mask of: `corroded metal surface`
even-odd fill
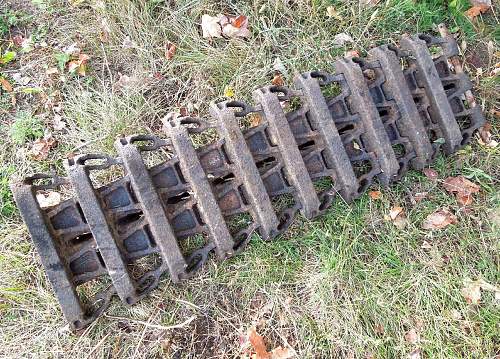
[[[150,135],[138,135],[118,139],[115,144],[119,157],[97,154],[85,154],[66,161],[67,177],[37,174],[11,186],[15,198],[67,320],[74,329],[84,328],[104,311],[115,293],[127,306],[137,302],[157,286],[161,275],[167,272],[174,283],[190,277],[213,253],[221,260],[232,256],[244,249],[254,230],[265,240],[271,240],[287,229],[299,211],[305,218],[315,218],[328,209],[337,195],[348,201],[355,199],[377,179],[382,185],[397,180],[410,168],[420,169],[429,164],[441,148],[448,155],[469,142],[473,132],[485,122],[470,92],[472,85],[457,61],[458,49],[452,37],[442,31],[443,38],[424,35],[402,38],[400,48],[384,45],[371,50],[366,58],[345,58],[335,62],[335,74],[317,71],[295,75],[293,88],[270,86],[258,89],[253,94],[254,106],[236,100],[211,104],[210,119],[172,117],[164,120],[164,138]],[[50,208],[41,208],[35,196],[39,191],[73,190],[74,196]],[[125,173],[121,178],[98,188],[92,180],[94,174],[116,166]],[[195,148],[191,136],[208,132],[216,139],[210,144]],[[261,119],[256,126],[242,130],[239,121],[250,115]],[[93,283],[95,295],[87,298],[79,288]],[[151,166],[145,158],[160,153],[165,158]]]

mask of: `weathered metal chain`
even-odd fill
[[[134,304],[157,286],[161,276],[167,272],[174,283],[190,277],[214,254],[221,260],[243,251],[255,230],[265,240],[273,239],[285,231],[299,212],[308,219],[319,216],[329,208],[337,195],[350,202],[363,193],[376,179],[384,185],[397,180],[411,168],[420,169],[429,164],[442,147],[445,154],[452,153],[469,142],[474,131],[485,122],[480,110],[464,96],[472,87],[466,75],[451,65],[459,53],[454,38],[418,35],[403,38],[398,46],[381,46],[370,50],[366,58],[346,58],[335,61],[335,74],[317,71],[296,75],[292,89],[281,86],[268,86],[253,91],[254,106],[238,101],[227,101],[210,105],[211,121],[189,117],[171,117],[164,120],[166,138],[150,135],[137,135],[118,139],[115,144],[119,156],[115,158],[104,154],[84,154],[67,161],[68,177],[38,174],[12,185],[14,195],[66,318],[74,329],[84,328],[104,311],[115,293],[126,304]],[[35,196],[39,191],[58,190],[61,186],[72,187],[76,196],[49,208],[40,208]],[[90,175],[113,166],[123,167],[125,176],[97,189]],[[100,283],[107,278],[110,282],[93,297],[85,300],[76,288],[87,283]],[[190,136],[215,130],[217,138],[210,144],[195,148]],[[166,152],[170,154],[164,162],[149,167],[144,155]],[[257,126],[242,130],[238,121],[250,115],[261,118]],[[437,46],[439,53],[432,55],[429,50]]]

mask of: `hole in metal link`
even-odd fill
[[[195,272],[206,262],[211,251],[215,250],[215,244],[211,242],[202,248],[195,250],[189,257],[186,262],[187,264],[185,271],[188,274]]]
[[[224,107],[236,109],[242,109],[239,111],[235,111],[234,113],[236,117],[243,117],[255,111],[251,106],[246,103],[242,101],[239,101],[235,100],[233,101],[223,102],[218,105],[220,105]]]
[[[213,127],[209,122],[200,118],[190,117],[180,117],[179,119],[178,117],[178,122],[185,127],[188,131],[188,133],[192,134],[197,133],[195,134],[201,133],[207,130],[208,129]]]
[[[160,138],[160,137],[152,135],[136,135],[128,138],[128,143],[136,145],[140,151],[153,151],[158,149],[169,144],[166,140]]]
[[[77,158],[67,160],[70,166],[78,165],[83,166],[89,170],[101,170],[106,169],[114,165],[119,164],[117,160],[109,155],[103,154],[86,154],[75,157]]]
[[[24,183],[28,185],[32,185],[34,190],[41,190],[56,189],[59,187],[68,183],[67,179],[59,176],[54,173],[50,174],[37,173],[33,175],[24,179]]]
[[[281,101],[287,101],[291,99],[292,95],[291,91],[287,88],[283,86],[269,86],[268,88],[271,93],[277,94],[278,100]]]

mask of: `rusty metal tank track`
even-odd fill
[[[474,131],[485,121],[470,91],[472,87],[458,60],[458,48],[453,38],[441,28],[443,38],[426,35],[404,36],[399,47],[384,45],[370,50],[366,58],[344,58],[334,62],[335,74],[314,71],[296,75],[292,88],[269,86],[254,90],[252,105],[237,101],[216,102],[210,106],[210,119],[171,116],[164,120],[164,137],[141,135],[120,138],[115,142],[118,157],[101,154],[83,154],[66,161],[67,176],[37,174],[12,185],[14,196],[66,318],[73,329],[81,329],[97,318],[107,307],[115,294],[127,305],[136,303],[158,285],[160,277],[166,272],[174,283],[187,279],[214,254],[220,260],[233,256],[245,248],[253,232],[257,232],[264,240],[271,240],[285,231],[298,213],[309,219],[319,216],[331,206],[336,195],[349,202],[358,197],[375,181],[385,185],[397,180],[411,168],[420,169],[432,162],[439,150],[449,155],[469,142]],[[36,199],[37,192],[71,190],[75,195],[54,206],[42,209]],[[112,167],[122,168],[124,176],[99,188],[93,181],[94,174]],[[195,148],[191,136],[210,132],[214,140],[210,144]],[[260,120],[256,126],[242,130],[240,122],[249,116],[257,116]],[[98,282],[96,295],[83,296],[80,286]],[[159,153],[167,157],[162,162],[152,165],[144,158]]]

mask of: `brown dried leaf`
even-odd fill
[[[242,28],[240,27],[245,26],[246,27],[248,22],[247,17],[244,15],[238,15],[237,17],[231,18],[230,19],[231,24],[235,27],[238,28]]]
[[[403,209],[403,208],[399,206],[395,206],[389,211],[389,215],[390,219],[394,221],[401,213],[402,215]]]
[[[493,140],[491,132],[492,127],[490,123],[486,122],[484,126],[483,126],[478,129],[478,133],[480,137],[479,139],[479,143],[484,146],[494,148],[498,146],[498,142],[494,140]],[[496,114],[492,111],[496,111],[493,109],[489,111],[492,115]],[[496,116],[496,118],[500,117],[500,113],[498,110]]]
[[[358,51],[356,50],[348,50],[347,52],[346,50],[345,57],[351,58],[355,58],[360,57],[360,55]]]
[[[270,358],[270,354],[267,350],[262,336],[259,335],[256,331],[255,327],[253,327],[248,330],[248,337],[251,344],[256,354],[256,359],[266,359]]]
[[[171,60],[174,56],[176,52],[176,45],[170,42],[168,42],[165,46],[165,56],[167,60]]]
[[[281,74],[280,73],[276,73],[271,81],[273,85],[278,86],[282,86],[284,85],[284,81]]]
[[[422,171],[425,176],[431,180],[434,181],[438,178],[438,172],[430,168],[424,168]]]
[[[71,73],[77,72],[80,76],[85,76],[86,74],[86,65],[88,61],[90,58],[90,56],[83,53],[80,53],[77,60],[73,60],[68,63],[68,71]]]
[[[446,209],[439,209],[433,213],[428,216],[424,221],[422,225],[422,228],[427,230],[440,229],[444,228],[448,225],[457,223],[458,221],[457,217]]]
[[[381,199],[382,195],[383,194],[379,191],[369,191],[368,194],[370,198],[374,200],[378,200]]]
[[[491,5],[481,3],[478,4],[473,6],[463,14],[471,19],[473,19],[481,14],[486,12],[490,9]]]
[[[376,324],[374,328],[375,333],[378,335],[383,335],[385,331],[384,326],[380,324]]]
[[[251,127],[255,127],[259,125],[261,123],[262,119],[261,115],[258,113],[253,113],[249,115],[250,125]]]
[[[13,91],[13,87],[12,86],[8,80],[2,77],[0,77],[0,83],[3,90],[9,93]]]
[[[284,348],[280,346],[279,346],[271,351],[271,359],[289,359],[294,357],[294,352],[288,349],[289,348]]]
[[[57,141],[52,137],[49,137],[45,138],[39,139],[35,141],[32,147],[31,152],[35,160],[45,160],[48,156],[50,149],[54,147],[57,143]]]
[[[472,194],[479,192],[480,186],[476,184],[462,176],[458,176],[456,177],[449,177],[445,179],[444,183],[444,187],[446,191],[452,194],[455,194],[457,201],[463,206],[470,205],[472,202]]]
[[[481,297],[481,283],[477,281],[467,281],[461,291],[462,294],[468,304],[472,304],[476,305],[479,304]]]
[[[428,197],[428,192],[418,192],[413,195],[413,197],[416,203],[417,203],[423,200]]]
[[[411,359],[421,359],[421,353],[420,349],[417,349],[413,351],[409,354],[408,358]]]
[[[407,342],[414,345],[415,344],[417,344],[420,340],[420,336],[418,332],[414,329],[412,328],[407,333],[406,332],[404,337]]]

